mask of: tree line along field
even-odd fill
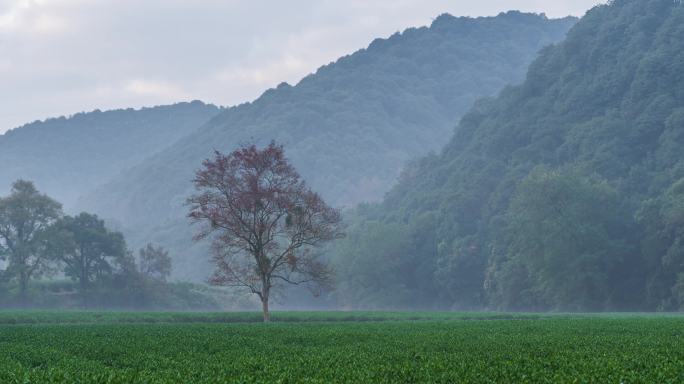
[[[249,323],[260,319],[258,313],[222,314],[205,314],[73,312],[2,312],[0,318],[0,383],[284,383],[307,382],[316,383],[347,382],[456,383],[461,382],[494,383],[526,382],[531,383],[679,383],[684,382],[684,317],[673,315],[561,315],[462,313],[289,313],[275,312],[271,324]]]

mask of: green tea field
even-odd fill
[[[258,323],[258,314],[66,312],[0,312],[0,383],[375,383],[684,383],[684,317],[672,315],[543,315],[526,314],[333,312],[329,313],[275,313],[271,324]]]

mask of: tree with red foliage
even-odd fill
[[[313,249],[325,242],[342,236],[340,229],[340,212],[328,206],[317,193],[308,188],[297,172],[285,157],[283,147],[272,142],[266,148],[258,149],[255,145],[245,146],[228,155],[216,151],[214,158],[205,160],[201,169],[197,171],[194,182],[197,193],[189,198],[190,212],[188,216],[193,222],[203,224],[195,237],[196,241],[211,238],[213,259],[217,269],[209,281],[214,285],[238,287],[245,287],[258,296],[262,302],[264,321],[269,322],[269,299],[274,288],[284,284],[307,285],[315,294],[330,283],[331,271],[325,264],[319,261]]]

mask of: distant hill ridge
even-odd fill
[[[9,191],[11,183],[19,178],[32,180],[42,190],[65,204],[68,209],[73,207],[79,196],[92,190],[121,172],[164,148],[199,127],[221,111],[218,107],[197,101],[140,109],[121,109],[103,112],[99,110],[77,113],[68,117],[52,118],[27,124],[0,134],[0,190],[2,194]]]
[[[335,206],[348,207],[363,201],[377,201],[394,183],[407,160],[440,148],[451,135],[456,122],[479,97],[494,95],[508,84],[522,82],[528,66],[541,48],[563,39],[568,29],[577,21],[573,18],[550,20],[541,15],[508,12],[495,17],[461,18],[445,15],[438,17],[430,27],[412,28],[385,39],[377,39],[366,48],[323,67],[294,86],[283,84],[266,92],[255,101],[224,110],[201,128],[114,179],[82,200],[79,206],[122,223],[139,242],[150,238],[170,246],[175,254],[202,254],[203,250],[188,250],[192,230],[184,217],[183,203],[192,190],[193,172],[214,149],[229,152],[240,144],[252,141],[262,145],[273,139],[285,145],[287,155],[310,185]],[[206,271],[199,271],[194,276],[201,278]],[[195,264],[183,271],[191,271]]]

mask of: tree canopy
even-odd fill
[[[99,219],[96,215],[82,213],[74,217],[67,216],[59,220],[53,227],[51,231],[52,236],[49,240],[53,245],[52,250],[53,256],[66,266],[64,270],[65,275],[79,282],[80,289],[84,292],[89,289],[95,280],[110,277],[114,271],[116,262],[120,264],[122,259],[127,256],[127,248],[123,235],[118,232],[112,232],[105,227],[104,221]]]
[[[432,284],[423,288],[420,296],[441,307],[521,309],[674,309],[680,307],[683,282],[680,239],[681,181],[684,176],[684,40],[684,4],[669,0],[617,0],[590,10],[570,31],[565,42],[544,49],[539,58],[532,63],[525,83],[505,89],[498,97],[481,101],[463,118],[441,154],[425,157],[409,166],[381,204],[360,207],[355,214],[357,221],[382,223],[390,228],[413,228],[410,258],[428,266]],[[358,250],[357,258],[384,259],[375,246]],[[418,268],[390,284],[406,284],[427,274]],[[352,286],[350,295],[364,295],[362,286]],[[345,266],[345,257],[338,256],[339,265]]]
[[[328,267],[318,259],[314,248],[339,237],[340,213],[324,202],[319,195],[308,188],[297,172],[285,157],[283,147],[272,142],[267,147],[260,149],[253,145],[243,147],[226,156],[217,151],[213,160],[205,160],[193,181],[198,192],[187,200],[190,205],[189,218],[201,225],[196,240],[211,239],[216,270],[210,281],[216,285],[247,288],[252,293],[258,296],[263,305],[264,321],[269,321],[269,302],[272,290],[283,284],[299,285],[304,284],[316,291],[328,284],[332,274]]]
[[[47,196],[38,192],[33,183],[25,180],[19,180],[13,183],[10,195],[0,199],[0,256],[8,258],[8,266],[5,272],[7,278],[14,278],[19,282],[20,296],[25,296],[30,279],[40,276],[46,269],[49,260],[49,256],[42,245],[46,233],[52,224],[62,215],[61,204]]]

